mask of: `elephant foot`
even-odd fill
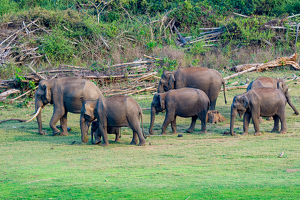
[[[195,130],[189,128],[189,129],[186,130],[186,132],[191,133]]]
[[[263,123],[263,121],[264,121],[262,117],[259,117],[259,124]]]
[[[287,134],[287,131],[280,131],[280,134]]]
[[[66,136],[70,134],[67,132],[62,132],[58,135],[62,136]]]
[[[53,131],[52,136],[54,136],[58,134],[59,133],[61,132],[58,130],[57,131]]]
[[[261,132],[256,132],[255,131],[254,136],[260,136],[261,134]]]
[[[279,129],[275,128],[274,127],[271,131],[272,133],[275,132],[279,132]]]
[[[138,146],[145,146],[146,144],[146,142],[145,141],[141,141]]]
[[[200,131],[200,134],[206,134],[207,133],[206,129],[205,131]]]
[[[272,121],[273,119],[273,117],[267,117],[267,121]]]
[[[107,143],[105,143],[100,146],[104,147],[109,146],[109,144]]]
[[[43,132],[39,132],[40,135],[45,135],[47,133]]]
[[[137,145],[137,142],[135,141],[131,141],[130,145]]]
[[[243,132],[242,135],[248,135],[248,132]]]
[[[120,141],[119,137],[117,140],[116,138],[114,142],[120,142]]]

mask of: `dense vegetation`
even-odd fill
[[[16,30],[22,27],[22,21],[29,22],[38,18],[39,25],[50,31],[51,34],[44,32],[26,42],[39,47],[39,53],[46,55],[55,66],[61,63],[68,63],[93,67],[131,61],[140,58],[145,54],[162,57],[167,57],[172,60],[176,60],[177,64],[184,67],[190,64],[217,68],[250,62],[262,62],[272,59],[279,54],[289,54],[299,49],[299,43],[294,44],[296,34],[286,34],[286,31],[276,31],[272,29],[263,29],[261,25],[276,18],[281,26],[286,22],[286,17],[300,12],[300,2],[292,0],[281,1],[277,0],[268,1],[264,0],[243,0],[235,1],[231,0],[223,1],[214,0],[192,1],[177,0],[169,1],[163,0],[159,1],[151,0],[119,0],[113,1],[83,0],[3,0],[0,3],[0,25],[4,28]],[[202,41],[187,45],[182,48],[178,46],[177,40],[178,36],[170,24],[175,26],[184,37],[192,39],[200,36],[204,32],[198,28],[209,27],[223,27],[224,33],[215,42],[206,42]],[[1,70],[1,78],[7,78],[14,73]],[[252,17],[246,18],[233,15],[234,12]],[[38,66],[43,67],[48,63],[44,58]],[[299,17],[295,17],[291,19],[298,23]],[[9,21],[14,23],[5,26]],[[107,43],[109,47],[105,46],[103,40]]]

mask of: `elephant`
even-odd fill
[[[119,142],[121,137],[120,130],[120,128],[118,127],[109,127],[111,126],[107,127],[107,133],[110,134],[114,134],[116,135],[115,140],[115,142]],[[93,121],[91,127],[91,143],[94,144],[93,141],[94,134],[95,134],[98,129],[99,125],[98,121]]]
[[[33,117],[26,122],[32,121],[36,116],[37,118],[39,132],[42,136],[46,133],[42,131],[41,109],[48,104],[53,104],[53,114],[49,124],[53,131],[53,135],[59,134],[62,135],[68,135],[67,124],[67,116],[68,112],[75,113],[80,113],[84,101],[89,100],[94,100],[100,98],[104,98],[101,92],[98,88],[93,82],[79,78],[71,77],[65,77],[52,80],[44,80],[40,81],[38,88],[35,94],[35,113]],[[60,134],[60,131],[55,125],[59,119],[60,121],[62,132]]]
[[[287,101],[283,93],[278,89],[271,88],[267,87],[258,88],[252,89],[240,95],[235,96],[232,103],[231,108],[230,135],[235,135],[233,130],[234,126],[234,123],[237,113],[241,116],[244,114],[243,125],[243,135],[247,135],[251,116],[253,121],[255,131],[254,135],[256,136],[261,135],[259,125],[259,118],[260,116],[264,117],[268,117],[272,116],[274,120],[274,126],[272,132],[279,131],[279,119],[281,123],[281,128],[280,133],[287,133],[287,128],[285,112],[286,101]]]
[[[173,90],[163,93],[158,93],[154,95],[153,100],[151,106],[151,122],[149,132],[152,136],[153,132],[152,130],[154,123],[155,118],[155,114],[166,111],[165,119],[162,126],[162,130],[161,135],[165,134],[167,126],[171,123],[173,134],[177,134],[176,121],[176,117],[178,116],[186,118],[188,117],[192,117],[192,122],[187,132],[193,132],[197,118],[201,119],[201,133],[206,133],[206,116],[210,105],[210,101],[206,94],[201,90],[194,88],[182,88]]]
[[[161,77],[158,87],[157,93],[161,93],[165,91],[166,92],[172,89],[177,89],[185,87],[196,88],[201,90],[206,93],[210,101],[210,110],[215,110],[216,101],[223,84],[224,91],[224,95],[225,103],[227,104],[225,92],[225,81],[219,72],[213,69],[206,68],[202,67],[190,67],[188,68],[182,68],[178,70],[174,71],[164,71]]]
[[[287,102],[294,111],[295,115],[299,115],[299,113],[293,104],[291,100],[291,98],[288,91],[288,88],[284,80],[282,79],[275,79],[267,77],[260,77],[253,81],[248,85],[247,90],[248,91],[251,89],[262,87],[268,87],[280,89],[281,91],[285,96],[287,100]]]
[[[139,146],[145,146],[145,141],[143,127],[142,112],[141,108],[134,98],[123,95],[115,95],[108,97],[104,98],[100,98],[96,100],[85,101],[82,106],[80,120],[81,133],[81,137],[83,142],[88,142],[87,132],[90,124],[93,120],[97,119],[99,124],[98,129],[95,134],[95,144],[99,144],[101,141],[99,134],[101,134],[103,141],[102,146],[108,146],[109,144],[107,135],[107,131],[108,127],[130,127],[133,131],[133,136],[132,140],[130,144],[136,145],[139,138]],[[142,130],[141,129],[139,121],[141,118]]]

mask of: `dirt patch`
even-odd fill
[[[289,169],[285,170],[286,172],[290,173],[300,171],[300,169]]]

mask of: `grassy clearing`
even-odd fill
[[[220,133],[229,130],[230,105],[234,96],[243,93],[245,89],[227,91],[228,105],[224,103],[223,94],[218,97],[217,108],[228,120],[218,124],[208,124],[208,133],[204,135],[199,134],[202,125],[197,121],[195,132],[191,134],[185,133],[185,129],[189,127],[190,119],[177,118],[178,132],[184,135],[180,138],[174,135],[148,137],[146,147],[130,146],[132,134],[128,128],[122,128],[122,137],[120,143],[113,143],[114,136],[110,135],[110,147],[104,148],[82,143],[80,138],[79,115],[70,114],[68,124],[72,129],[69,136],[63,137],[42,136],[37,134],[37,122],[26,124],[15,122],[7,122],[0,125],[0,199],[22,198],[89,199],[138,199],[211,199],[300,199],[300,186],[299,182],[300,174],[300,133],[299,116],[294,116],[291,108],[287,105],[288,134],[283,135],[270,132],[272,128],[273,122],[266,121],[261,125],[262,137],[253,137],[254,130],[251,124],[248,136],[225,136]],[[6,105],[0,111],[0,120],[14,117],[23,118],[34,110],[33,106],[21,108],[15,105]],[[286,69],[283,71],[275,70],[271,72],[257,73],[251,73],[236,78],[231,81],[244,81],[247,77],[251,80],[261,75],[276,77],[291,76],[297,72]],[[300,102],[298,92],[300,87],[289,81],[290,92],[295,106],[300,110]],[[44,123],[44,129],[49,135],[51,131],[48,124],[52,114],[52,106],[47,106],[42,112]],[[142,107],[149,107],[152,100],[152,94],[134,96]],[[165,114],[159,114],[156,118],[154,130],[155,134],[159,134]],[[144,129],[148,132],[150,117],[150,111],[144,111]],[[237,118],[235,128],[236,133],[242,133],[242,119]],[[283,158],[277,157],[284,150]],[[171,128],[167,127],[170,134]]]

